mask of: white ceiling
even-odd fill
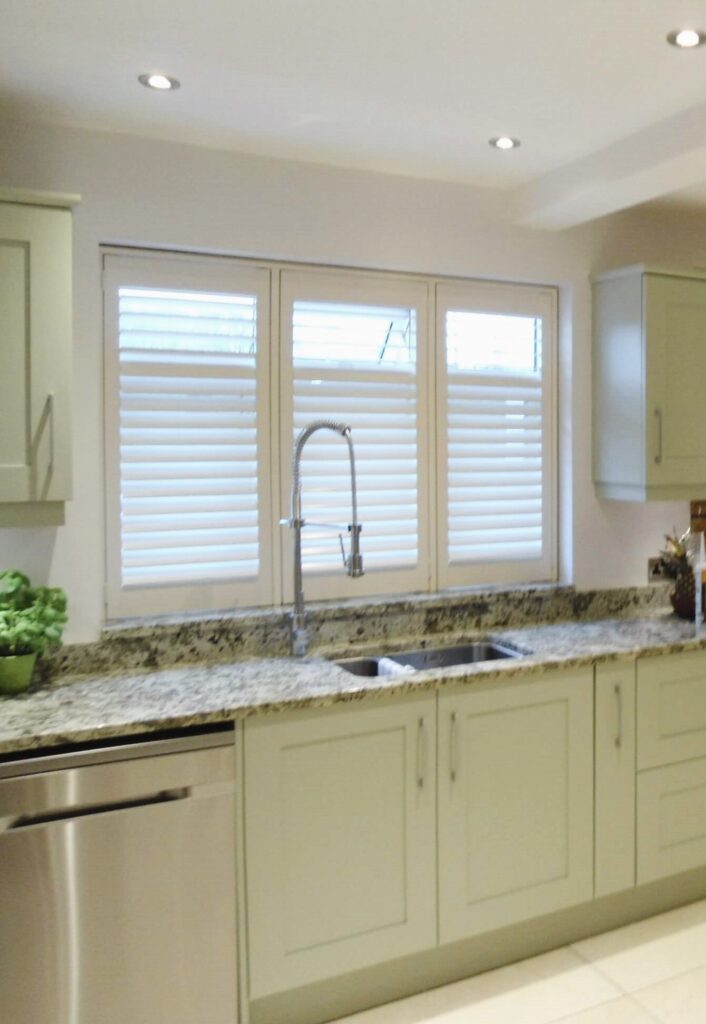
[[[665,43],[666,32],[685,25],[706,29],[705,0],[288,0],[11,0],[3,0],[0,36],[0,115],[134,133],[215,147],[513,190],[520,220],[544,226],[565,227],[638,202],[688,191],[689,201],[706,203],[700,184],[706,183],[706,48],[681,52]],[[183,87],[175,93],[158,93],[139,86],[136,75],[153,69],[178,77]],[[488,147],[488,138],[507,133],[523,140],[520,150],[504,154]]]

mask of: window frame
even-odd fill
[[[293,601],[291,532],[279,522],[289,516],[292,442],[292,304],[297,299],[411,307],[417,309],[418,463],[418,561],[414,569],[368,570],[362,580],[348,578],[344,573],[306,574],[304,582],[306,601],[404,595],[486,585],[555,582],[558,565],[558,443],[557,433],[558,291],[557,287],[281,261],[110,246],[100,247],[103,259],[104,331],[106,610],[108,618],[286,605]],[[241,292],[258,295],[258,386],[261,396],[258,418],[260,500],[259,535],[260,575],[256,586],[236,581],[122,587],[120,577],[120,500],[118,286]],[[444,317],[452,298],[452,308],[543,317],[543,431],[546,478],[543,499],[543,554],[540,560],[448,564],[447,480],[446,447],[447,380]],[[365,561],[365,522],[360,544]],[[342,507],[342,521],[349,521],[348,507]],[[237,282],[260,282],[256,289]]]

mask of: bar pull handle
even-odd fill
[[[53,392],[49,392],[47,396],[47,414],[49,425],[49,445],[50,443],[48,469],[51,474],[54,470],[55,458],[55,396]]]
[[[452,712],[450,716],[449,756],[450,774],[450,778],[452,783],[456,781],[457,777],[457,728],[456,713]]]
[[[663,456],[663,417],[662,408],[656,407],[654,411],[657,421],[657,450],[654,458],[655,464],[661,464]]]
[[[623,705],[621,685],[615,683],[614,692],[616,698],[617,708],[617,730],[614,743],[615,747],[619,749],[622,745],[623,719]]]
[[[424,786],[425,750],[424,719],[420,717],[418,721],[417,734],[417,762],[416,766],[417,786],[421,790]]]
[[[176,789],[166,790],[144,797],[83,806],[38,813],[22,813],[11,818],[0,819],[0,828],[5,831],[14,831],[39,825],[59,824],[81,818],[121,811],[135,810],[144,807],[187,799],[191,794],[190,787],[181,787]]]

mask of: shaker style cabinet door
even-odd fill
[[[647,482],[660,486],[693,484],[698,487],[706,482],[706,416],[703,398],[703,386],[706,379],[706,280],[646,274],[644,279],[645,327],[647,338],[647,413],[656,436],[647,453]]]
[[[71,342],[71,210],[0,202],[0,437],[0,502],[60,501],[71,497],[70,467],[69,399]]]
[[[436,944],[435,799],[435,700],[433,695],[362,707],[248,719],[244,729],[245,779],[246,878],[250,998],[259,998],[429,948]]]
[[[706,415],[702,392],[706,371],[706,274],[701,271],[672,271],[642,264],[612,271],[595,279],[593,312],[594,326],[593,365],[594,410],[594,480],[599,496],[630,500],[691,499],[706,487]]]
[[[633,887],[635,883],[636,773],[635,769],[636,749],[636,665],[634,661],[597,663],[595,670],[595,898]]]
[[[593,669],[587,669],[529,681],[439,697],[439,914],[441,943],[457,941],[590,899],[593,893]]]

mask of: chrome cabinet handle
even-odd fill
[[[615,684],[614,689],[617,705],[617,731],[614,743],[616,748],[620,748],[622,744],[623,718],[623,710],[622,691],[619,684]]]
[[[657,451],[654,460],[656,464],[661,464],[663,455],[663,416],[661,408],[655,408],[654,412],[657,419]]]
[[[450,718],[449,756],[450,774],[451,781],[455,783],[457,776],[457,734],[456,713],[452,712]]]
[[[418,721],[417,736],[417,785],[420,790],[424,785],[425,747],[424,738],[424,719],[420,717]]]

